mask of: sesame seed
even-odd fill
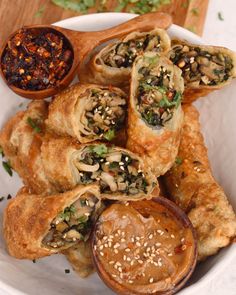
[[[108,245],[109,249],[112,245],[112,244],[109,240]]]
[[[151,257],[155,257],[156,255],[155,254],[151,254]]]
[[[121,266],[121,263],[117,261],[116,264],[117,266]]]
[[[121,235],[124,236],[125,236],[125,232],[121,232]]]
[[[155,245],[158,247],[161,246],[161,243],[157,242]]]
[[[175,186],[177,189],[179,187],[177,183],[176,182]]]
[[[122,219],[125,219],[127,217],[124,215],[123,214]]]
[[[116,248],[114,251],[115,254],[118,254],[118,250]]]
[[[120,234],[121,234],[121,230],[118,230],[117,233]]]
[[[119,243],[118,243],[116,243],[113,248],[115,249],[121,246],[120,245]]]
[[[133,259],[130,264],[132,266],[133,265],[135,261]]]
[[[150,234],[149,237],[149,239],[152,239],[153,238],[153,234]]]
[[[96,252],[97,247],[98,246],[94,245],[94,249]]]
[[[90,216],[90,213],[84,213],[85,216]]]
[[[130,159],[126,156],[125,159],[126,162]]]
[[[129,202],[127,202],[126,201],[125,206],[129,206]]]
[[[169,256],[173,256],[173,254],[171,253],[166,254]]]
[[[134,242],[135,242],[135,240],[132,236],[131,241]]]
[[[111,163],[107,161],[106,163],[105,161],[105,165],[109,165]]]
[[[120,266],[118,269],[119,272],[122,272],[122,268]]]
[[[149,247],[145,250],[148,252],[152,249]]]
[[[182,237],[181,242],[184,242],[185,240],[185,238],[183,238]]]
[[[146,241],[144,244],[144,247],[146,247],[148,243]]]
[[[140,264],[143,264],[143,260],[138,260],[139,265]]]
[[[120,169],[124,171],[126,169],[122,166],[120,166]]]
[[[157,262],[153,262],[154,265],[157,266],[158,266],[158,263]]]
[[[114,274],[112,274],[112,277],[116,278],[117,276]]]
[[[127,249],[126,247],[125,252],[130,252],[131,251],[128,247]]]
[[[131,280],[127,281],[131,284],[134,282]]]
[[[140,169],[139,168],[138,173],[141,173],[143,171]]]
[[[123,162],[119,162],[119,165],[122,166],[125,164]]]
[[[114,264],[116,262],[112,261],[109,261],[109,264]]]
[[[79,175],[82,176],[83,176],[83,173],[80,172]]]
[[[102,250],[104,246],[102,245],[98,248],[101,250]]]
[[[136,245],[139,247],[141,247],[141,244],[138,242],[136,242]]]
[[[103,247],[108,248],[108,244],[107,243],[103,245],[105,246]]]
[[[171,238],[175,238],[176,237],[172,234],[171,233]]]
[[[126,241],[123,237],[121,240],[121,242],[125,242]]]
[[[152,277],[149,279],[149,283],[153,283],[154,279]]]
[[[129,257],[127,257],[127,261],[131,261],[131,258]]]
[[[125,254],[123,257],[124,262],[125,261],[126,261],[127,256]]]
[[[104,256],[104,253],[102,252],[99,253],[101,254],[99,255]]]

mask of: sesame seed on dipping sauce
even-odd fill
[[[129,202],[129,206],[122,204],[113,204],[103,211],[96,224],[92,241],[93,245],[98,247],[93,247],[93,254],[96,268],[103,280],[118,293],[124,293],[127,289],[133,294],[143,294],[159,292],[163,294],[168,290],[175,288],[181,282],[192,272],[196,263],[196,242],[191,223],[180,221],[187,218],[181,210],[180,217],[177,218],[172,211],[156,201],[137,201],[135,202]],[[110,239],[110,244],[108,248],[104,246]],[[104,236],[109,238],[104,240]],[[118,285],[120,289],[116,289]]]

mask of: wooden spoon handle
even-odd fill
[[[136,30],[141,31],[147,31],[157,27],[159,28],[166,29],[172,24],[172,20],[171,16],[165,13],[157,12],[153,12],[136,17],[126,22],[116,26],[109,29],[104,30],[95,32],[73,32],[73,36],[71,35],[73,39],[76,53],[78,56],[80,63],[84,59],[87,54],[94,48],[100,44],[110,39],[116,38],[129,33]]]

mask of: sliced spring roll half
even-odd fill
[[[60,139],[50,139],[44,142],[42,149],[43,158],[47,175],[52,183],[56,186],[58,190],[67,190],[73,188],[78,184],[82,184],[86,185],[95,182],[99,183],[101,193],[103,198],[112,199],[134,200],[142,198],[151,198],[150,194],[157,184],[153,175],[149,172],[149,168],[144,166],[142,159],[133,153],[125,149],[118,147],[110,147],[104,144],[98,143],[79,145],[70,141],[70,139]]]
[[[5,210],[3,223],[4,231],[4,235],[8,250],[11,256],[21,259],[35,259],[57,253],[74,245],[81,241],[88,239],[93,222],[96,218],[97,213],[101,204],[100,199],[99,187],[95,185],[88,185],[86,186],[77,186],[74,190],[65,193],[45,196],[31,194],[25,189],[21,190],[15,198],[11,200]]]
[[[137,58],[133,66],[131,80],[130,102],[128,112],[128,135],[127,148],[141,156],[144,161],[146,166],[150,167],[155,176],[157,177],[165,173],[173,164],[178,151],[179,142],[183,119],[183,114],[181,106],[181,101],[184,85],[179,68],[173,65],[166,57],[153,53],[149,52]]]
[[[69,135],[78,139],[80,143],[85,143],[97,140],[107,140],[109,141],[116,137],[117,133],[124,127],[127,107],[126,100],[126,96],[124,92],[118,88],[101,86],[92,84],[76,84],[57,95],[49,107],[49,115],[46,123],[50,130],[60,135]]]
[[[110,44],[106,46],[89,61],[89,64],[86,64],[79,74],[80,81],[85,82],[96,83],[106,85],[112,84],[111,85],[123,87],[129,84],[131,69],[134,61],[136,57],[144,52],[150,51],[167,53],[170,48],[170,40],[165,30],[159,29],[155,29],[149,32],[133,32],[127,35],[122,39]]]
[[[178,155],[175,165],[162,177],[169,197],[182,209],[186,212],[196,230],[198,239],[198,260],[204,260],[209,256],[217,253],[220,248],[225,247],[236,237],[236,216],[221,186],[217,183],[212,174],[207,153],[207,149],[204,143],[204,139],[200,129],[199,114],[195,107],[191,105],[183,105],[184,115],[184,123]]]
[[[183,103],[189,103],[200,97],[206,96],[206,95],[214,90],[217,90],[230,83],[236,76],[236,54],[232,51],[223,47],[211,46],[195,45],[183,42],[179,40],[172,40],[172,48],[169,55],[172,62],[182,70],[182,75],[184,79],[185,87]]]
[[[54,189],[49,182],[43,170],[40,152],[40,148],[45,129],[44,122],[48,114],[48,102],[42,101],[34,101],[28,104],[26,111],[20,111],[8,120],[0,132],[0,144],[6,157],[9,161],[11,166],[19,175],[22,179],[25,185],[30,188],[32,192],[39,193],[47,192],[48,193],[54,191]]]

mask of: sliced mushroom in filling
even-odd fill
[[[102,59],[104,63],[108,66],[112,67],[121,68],[121,67],[126,68],[131,67],[136,57],[143,52],[148,51],[162,52],[161,44],[162,42],[160,36],[155,34],[147,34],[142,36],[129,40],[125,42],[119,42],[114,46],[107,52],[102,55]]]
[[[126,115],[126,111],[127,107],[125,97],[119,92],[114,90],[94,88],[95,89],[88,89],[86,95],[85,100],[86,98],[85,110],[81,118],[82,122],[85,127],[83,132],[86,136],[86,134],[90,134],[92,129],[93,134],[97,135],[101,138],[108,140],[112,140],[115,136],[117,131],[119,131],[124,125]]]
[[[207,85],[211,86],[216,85],[228,80],[230,76],[230,73],[233,67],[232,60],[228,55],[219,51],[212,53],[209,52],[203,48],[195,46],[191,46],[179,44],[175,44],[172,48],[170,55],[170,58],[174,64],[176,64],[182,71],[182,75],[184,79],[186,85],[192,86]]]
[[[79,172],[79,182],[83,184],[99,181],[102,193],[121,192],[130,195],[134,195],[140,193],[147,193],[148,182],[144,173],[140,167],[140,163],[138,159],[131,156],[123,150],[121,150],[114,148],[109,148],[103,144],[98,145],[91,145],[84,148],[78,157],[78,154],[74,162]]]
[[[157,65],[159,58],[158,56],[150,57],[144,56],[144,63],[148,63],[148,66],[145,65],[139,68],[138,73],[137,105],[137,109],[140,113],[143,119],[150,125],[156,127],[161,127],[173,117],[174,109],[178,108],[181,102],[182,96],[181,91],[177,91],[174,87],[173,75],[172,71],[163,65]]]
[[[92,193],[86,192],[79,199],[59,213],[57,217],[51,222],[51,227],[48,233],[44,238],[42,243],[46,246],[50,248],[58,248],[63,249],[67,248],[71,246],[79,241],[87,241],[91,229],[93,216],[97,210],[99,205],[99,201]]]

